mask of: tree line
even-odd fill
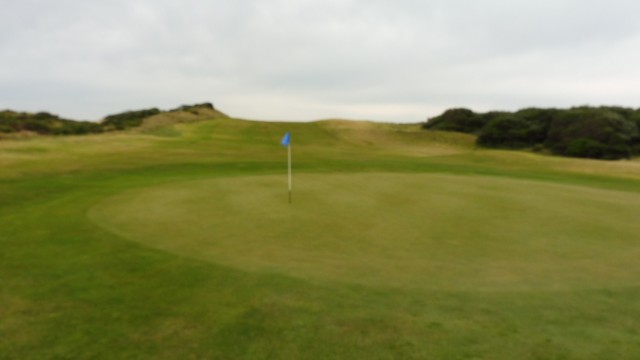
[[[477,135],[477,144],[484,147],[510,149],[531,149],[535,151],[549,151],[554,154],[565,156],[601,159],[615,159],[630,158],[640,153],[640,109],[635,109],[620,107],[597,107],[584,106],[567,109],[527,108],[514,112],[494,111],[483,113],[477,113],[465,108],[450,109],[438,116],[430,119],[422,125],[424,129],[463,132]]]
[[[156,108],[128,111],[107,116],[99,122],[79,121],[61,118],[57,115],[46,112],[31,113],[23,112],[17,112],[9,110],[0,111],[0,134],[5,133],[29,132],[44,135],[73,135],[92,134],[119,130],[123,130],[140,126],[146,118],[162,113],[162,111]],[[209,103],[191,105],[183,105],[168,112],[183,111],[194,113],[203,108],[214,109],[213,104]]]

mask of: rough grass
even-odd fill
[[[269,123],[218,119],[204,122],[172,124],[156,129],[159,133],[126,133],[84,137],[28,139],[0,143],[0,359],[32,359],[55,358],[94,359],[134,358],[305,359],[637,359],[640,355],[640,312],[636,237],[640,171],[637,161],[604,162],[561,159],[520,152],[475,150],[468,138],[449,134],[419,132],[410,126],[312,123],[308,124]],[[296,177],[294,207],[285,203],[282,189],[286,153],[278,143],[285,131],[292,131]],[[287,227],[287,215],[305,223],[303,229]],[[431,268],[439,260],[441,272]]]

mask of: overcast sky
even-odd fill
[[[0,107],[23,111],[49,111],[67,118],[97,120],[111,113],[150,107],[168,109],[184,104],[208,101],[231,116],[265,120],[312,120],[335,117],[400,122],[420,122],[452,107],[467,107],[477,111],[514,110],[525,107],[568,107],[576,105],[620,105],[640,108],[640,1],[634,0],[237,0],[0,0]]]

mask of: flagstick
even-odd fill
[[[289,200],[290,205],[292,202],[292,173],[291,154],[291,145],[289,142],[288,147],[288,180]]]

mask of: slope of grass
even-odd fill
[[[640,169],[636,160],[613,163],[552,158],[528,153],[477,150],[471,137],[450,134],[423,134],[411,126],[334,122],[296,124],[217,119],[193,123],[169,123],[148,131],[71,138],[31,139],[0,143],[0,359],[72,358],[77,359],[123,358],[320,359],[334,358],[373,359],[635,359],[640,356],[638,267],[634,263],[637,247],[635,214],[639,208]],[[292,207],[282,202],[286,152],[278,143],[285,131],[293,133],[296,196]],[[287,215],[305,226],[287,228]]]

